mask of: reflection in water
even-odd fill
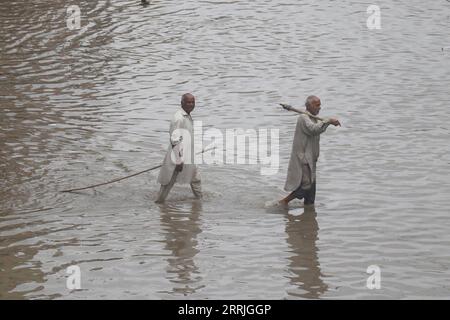
[[[328,290],[328,285],[323,282],[318,257],[318,250],[316,244],[318,237],[318,224],[316,218],[317,214],[314,207],[306,207],[304,213],[299,216],[294,216],[288,213],[286,215],[287,222],[286,226],[287,240],[292,254],[290,258],[289,269],[293,274],[290,278],[292,285],[301,289],[302,293],[294,292],[289,292],[290,295],[299,297],[317,299]]]
[[[75,224],[68,227],[61,228],[57,225],[53,227],[49,226],[38,231],[25,231],[11,235],[3,235],[3,233],[17,228],[26,229],[39,225],[43,226],[50,223],[39,220],[34,223],[25,224],[23,223],[15,224],[8,227],[0,227],[0,299],[19,299],[28,298],[28,294],[32,294],[36,297],[40,297],[39,294],[43,289],[48,277],[58,272],[66,266],[54,268],[48,272],[44,272],[43,267],[46,261],[42,261],[37,257],[39,253],[46,252],[56,252],[49,260],[54,259],[61,248],[71,246],[79,246],[79,241],[75,239],[52,243],[46,243],[43,241],[38,241],[31,243],[25,243],[33,239],[44,238],[54,236],[58,233],[68,232],[75,229],[80,226]],[[60,296],[60,294],[46,294],[45,298],[52,299]],[[60,221],[50,221],[56,223],[60,223]]]
[[[0,38],[0,106],[0,215],[24,209],[37,209],[54,205],[57,198],[49,194],[59,182],[60,176],[55,176],[62,165],[69,168],[72,161],[86,161],[87,155],[82,151],[96,149],[86,146],[92,135],[93,126],[102,120],[99,98],[101,91],[98,87],[105,83],[105,58],[99,54],[100,48],[108,46],[114,41],[110,32],[104,32],[105,26],[113,23],[109,14],[98,15],[97,9],[108,9],[109,1],[83,1],[78,3],[85,20],[95,20],[84,33],[77,34],[89,39],[89,44],[82,41],[76,41],[77,33],[68,29],[66,23],[66,0],[30,2],[25,7],[21,1],[3,1],[0,28],[3,32]],[[76,147],[77,141],[84,142]],[[45,201],[48,205],[39,205]]]
[[[197,235],[202,231],[199,224],[200,213],[202,209],[202,202],[193,200],[190,212],[184,208],[182,210],[170,205],[164,205],[160,206],[161,214],[161,224],[165,234],[165,239],[166,245],[164,249],[171,251],[171,255],[167,260],[169,264],[167,271],[167,278],[174,284],[173,293],[181,293],[185,296],[195,292],[198,288],[192,287],[192,284],[201,281],[198,268],[195,264],[194,258],[199,251],[197,248]]]
[[[0,279],[0,299],[24,299],[28,293],[42,290],[41,284],[45,282],[45,275],[41,270],[41,263],[39,262],[30,263],[38,252],[40,248],[34,248],[30,246],[23,245],[21,246],[14,246],[10,248],[4,248],[0,249]],[[32,284],[30,287],[34,285],[34,289],[28,290],[15,291],[15,288],[23,283]]]

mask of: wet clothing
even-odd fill
[[[180,107],[180,108],[174,115],[171,121],[169,133],[170,135],[170,141],[166,155],[157,180],[161,185],[161,189],[158,198],[159,201],[164,201],[175,182],[182,184],[190,184],[195,196],[201,198],[201,179],[197,167],[194,163],[194,144],[193,121],[190,115]],[[175,165],[183,163],[183,170],[174,175]]]
[[[320,151],[320,134],[325,132],[330,123],[328,120],[322,121],[314,119],[305,114],[301,114],[298,118],[293,143],[292,150],[289,163],[286,182],[284,188],[287,191],[293,191],[298,189],[301,184],[309,181],[309,185],[315,183],[316,177],[316,163],[318,159]],[[309,168],[309,170],[305,170],[305,168]]]
[[[304,199],[304,204],[307,205],[314,204],[315,200],[316,190],[316,182],[314,182],[311,186],[309,190],[303,190],[300,185],[294,192],[295,197],[300,200],[303,199]]]
[[[287,191],[294,191],[294,196],[299,199],[304,199],[304,204],[313,204],[315,200],[316,186],[316,163],[318,159],[320,151],[320,134],[325,132],[330,123],[328,120],[322,121],[310,117],[307,115],[303,114],[298,117],[289,164],[286,182],[284,189]]]
[[[160,191],[158,195],[158,200],[157,198],[156,202],[164,202],[173,186],[175,183],[177,176],[180,173],[175,173],[168,184],[165,185],[161,185]],[[196,198],[202,198],[201,181],[201,180],[195,177],[194,178],[190,184],[193,193]]]

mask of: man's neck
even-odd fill
[[[182,110],[188,115],[190,115],[190,112],[186,111],[182,106]]]

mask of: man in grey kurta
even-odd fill
[[[309,116],[311,115],[316,116],[319,112],[321,108],[321,102],[319,98],[315,96],[309,96],[305,102],[306,110],[310,115],[301,113],[298,117],[288,169],[287,177],[284,189],[291,192],[288,196],[280,200],[280,204],[286,205],[295,198],[304,199],[304,204],[309,205],[314,204],[316,188],[316,163],[318,159],[320,150],[320,134],[326,131],[327,127],[331,124],[335,126],[340,126],[340,122],[336,119],[332,118],[321,121]]]
[[[166,155],[158,177],[158,182],[161,186],[157,201],[155,202],[160,203],[164,202],[175,182],[182,184],[189,183],[196,199],[202,197],[200,176],[197,167],[194,162],[193,155],[194,138],[193,127],[193,122],[191,114],[195,107],[195,98],[192,94],[188,93],[182,96],[180,109],[176,111],[171,121],[169,133],[170,141]]]

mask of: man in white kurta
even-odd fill
[[[316,189],[316,164],[319,156],[320,148],[320,134],[326,131],[327,127],[331,124],[336,126],[340,125],[339,120],[331,118],[321,121],[309,116],[311,115],[316,116],[319,112],[321,108],[321,103],[319,98],[315,96],[309,96],[305,102],[306,110],[310,115],[306,114],[302,114],[298,116],[294,139],[288,169],[287,177],[284,189],[291,192],[288,196],[280,201],[281,204],[286,205],[295,198],[304,199],[304,205],[314,205]]]
[[[176,111],[171,121],[169,135],[170,133],[170,143],[162,166],[157,181],[162,185],[156,202],[160,203],[164,202],[175,182],[182,184],[190,184],[192,190],[196,198],[201,198],[202,196],[200,176],[197,167],[194,163],[194,144],[193,121],[190,114],[195,107],[195,97],[191,94],[187,93],[182,96],[181,104],[181,108]]]

